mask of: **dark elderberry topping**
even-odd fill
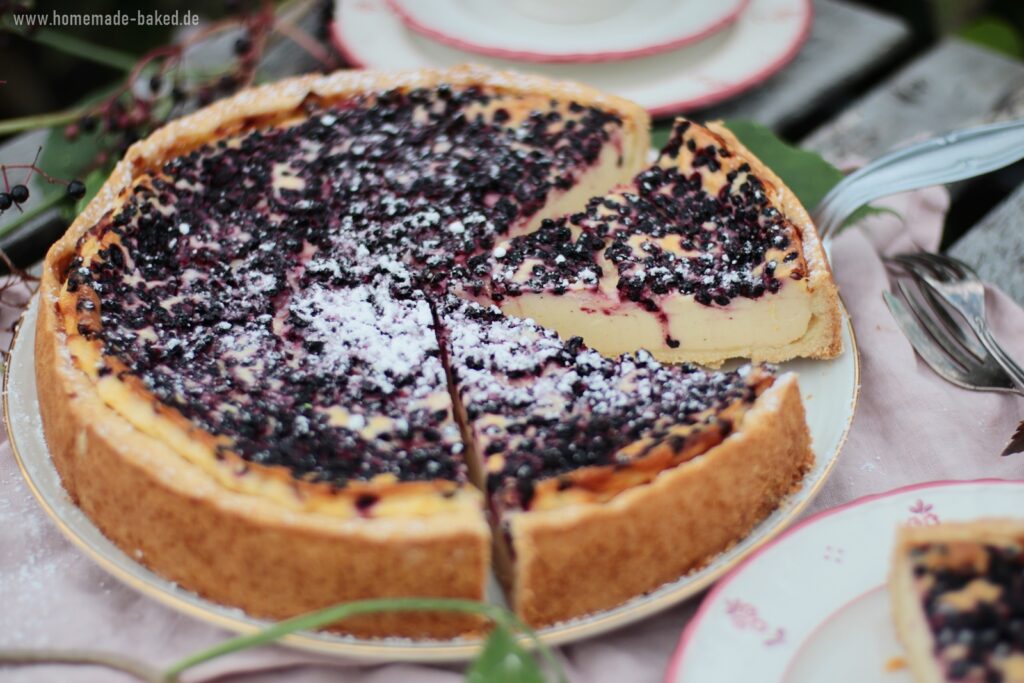
[[[920,594],[926,619],[934,637],[934,653],[949,680],[1003,681],[1009,658],[1024,658],[1024,551],[1019,541],[993,545],[960,541],[955,550],[947,544],[935,543],[917,546],[910,553],[912,572]]]
[[[99,297],[100,326],[83,326],[82,333],[102,340],[106,353],[118,358],[161,400],[212,432],[230,439],[231,451],[254,463],[285,466],[299,478],[340,484],[387,474],[402,479],[466,479],[461,440],[448,409],[437,410],[437,396],[447,397],[447,386],[424,290],[444,289],[447,276],[545,206],[549,194],[583,172],[622,124],[615,116],[579,104],[552,116],[545,112],[515,121],[500,97],[478,89],[441,87],[433,91],[393,91],[327,106],[308,102],[303,123],[251,132],[174,157],[140,181],[123,206],[93,229],[92,238],[114,233],[122,246],[105,247],[87,266],[72,263],[65,284],[70,293],[90,286]],[[368,415],[385,420],[368,431]]]
[[[612,197],[596,198],[589,203],[586,210],[567,219],[545,222],[537,232],[513,239],[494,254],[493,272],[483,271],[490,280],[490,294],[499,300],[526,291],[544,290],[558,295],[574,288],[595,286],[610,267],[617,271],[617,288],[622,298],[652,310],[658,310],[657,298],[672,292],[691,294],[703,305],[727,306],[736,297],[758,298],[767,292],[777,292],[781,284],[776,277],[779,262],[765,258],[789,247],[794,228],[771,204],[761,182],[750,174],[747,163],[725,174],[728,181],[714,196],[706,192],[703,173],[719,172],[722,150],[714,145],[698,146],[692,137],[685,139],[690,124],[679,125],[660,158],[672,161],[678,154],[684,141],[694,153],[693,165],[697,170],[689,176],[682,175],[674,162],[653,166],[636,175],[632,187]],[[791,251],[783,257],[786,264],[798,260],[798,251]],[[787,274],[793,279],[803,279],[799,269]]]

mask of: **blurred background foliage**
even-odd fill
[[[32,39],[23,37],[8,30],[0,29],[0,78],[17,87],[0,93],[0,119],[22,116],[63,109],[78,102],[96,90],[123,80],[125,72],[71,56]],[[120,0],[84,0],[80,2],[41,0],[30,2],[23,0],[0,0],[0,6],[27,5],[35,12],[110,14],[120,11],[131,13],[159,11],[165,13],[193,11],[204,21],[236,13],[250,4],[258,4],[258,0],[250,2],[207,0],[134,0],[130,4]],[[188,28],[151,26],[59,28],[60,32],[136,57],[157,46],[171,42],[177,32]]]
[[[90,93],[124,76],[116,70],[73,57],[7,31],[0,31],[0,78],[18,86],[0,93],[0,119],[62,109],[80,100]],[[918,50],[948,35],[956,35],[1017,59],[1024,59],[1024,0],[848,0],[900,17],[913,29]],[[237,12],[247,0],[208,1],[138,0],[127,6],[122,0],[89,0],[75,4],[68,1],[37,0],[30,5],[37,11],[108,13],[119,9],[130,12],[159,10],[165,12],[192,10],[205,19],[212,19]],[[167,27],[83,27],[60,29],[77,37],[136,56],[150,48],[170,41],[176,29]],[[0,0],[0,5],[26,4],[24,0]]]
[[[951,34],[1018,59],[1024,59],[1024,2],[1020,0],[856,0],[859,4],[902,17],[915,33],[915,38],[925,45]]]

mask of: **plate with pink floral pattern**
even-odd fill
[[[947,481],[919,484],[864,498],[812,516],[760,548],[710,592],[687,627],[666,674],[665,683],[731,683],[735,681],[756,681],[760,683],[912,683],[911,675],[903,664],[901,647],[892,624],[886,583],[896,529],[901,525],[927,525],[989,517],[1019,516],[1024,481],[979,480],[975,481]]]

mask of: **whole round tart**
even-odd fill
[[[345,72],[290,80],[247,91],[171,124],[131,148],[99,194],[46,257],[35,363],[46,438],[68,493],[112,541],[152,569],[191,590],[259,617],[281,618],[346,600],[388,596],[440,596],[482,599],[493,564],[516,610],[533,625],[544,625],[614,606],[693,570],[743,536],[797,485],[813,459],[795,377],[758,365],[720,373],[661,360],[717,363],[728,357],[831,357],[839,352],[836,292],[810,220],[776,177],[726,134],[681,121],[657,165],[645,170],[648,119],[635,105],[579,85],[462,66],[446,72]],[[363,616],[337,626],[360,636],[450,637],[479,630],[481,623],[468,616],[418,613]],[[639,319],[638,310],[657,322],[601,340],[609,321]],[[710,334],[686,335],[687,319]]]

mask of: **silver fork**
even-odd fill
[[[1005,373],[1018,392],[1024,393],[1024,371],[1002,347],[992,334],[985,313],[985,288],[978,276],[967,264],[948,256],[921,252],[922,253],[899,255],[890,259],[909,272],[928,294],[936,296],[962,316],[984,349]],[[969,336],[964,334],[961,338],[961,344],[969,344]],[[951,320],[944,320],[946,328],[956,328],[955,323],[950,325]],[[933,306],[933,310],[941,310],[942,306]],[[972,350],[977,357],[978,348]]]
[[[927,299],[928,294],[902,280],[896,283],[902,298],[888,292],[883,292],[883,297],[896,322],[917,353],[934,372],[950,383],[974,391],[1020,392],[1013,384],[1008,375],[982,346],[978,354],[979,341],[971,335],[967,335],[936,302]]]

